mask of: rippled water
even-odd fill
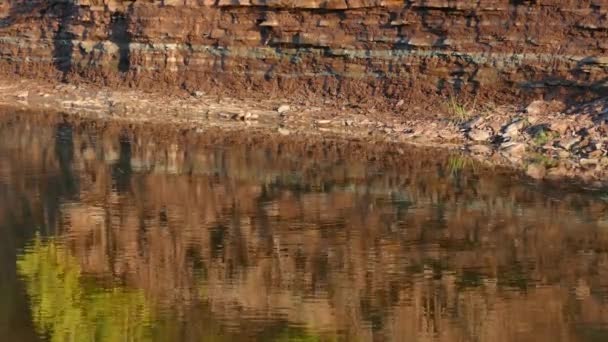
[[[12,117],[0,119],[0,336],[7,341],[49,340],[56,341],[469,341],[608,341],[608,212],[603,192],[581,192],[532,183],[508,172],[486,169],[461,157],[435,151],[340,143],[265,139],[242,136],[224,137],[219,133],[196,135],[189,131],[52,120],[32,120]]]

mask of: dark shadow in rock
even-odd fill
[[[71,2],[67,2],[63,3],[57,3],[53,11],[59,17],[59,26],[53,38],[53,43],[54,47],[53,52],[53,59],[56,69],[63,74],[63,80],[65,81],[67,75],[72,68],[73,40],[75,36],[71,31],[71,29],[73,18],[76,12],[76,6]]]
[[[110,38],[111,42],[115,43],[119,49],[119,57],[118,68],[120,72],[128,72],[130,67],[130,47],[131,37],[128,31],[128,21],[126,15],[123,13],[115,13],[112,17],[110,30],[111,30]]]

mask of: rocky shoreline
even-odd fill
[[[436,117],[424,116],[420,119],[400,115],[400,102],[390,111],[377,111],[355,106],[339,107],[327,102],[317,102],[309,99],[293,102],[276,100],[238,99],[224,98],[199,92],[187,92],[163,94],[126,88],[110,89],[91,84],[66,84],[23,79],[17,82],[5,79],[0,81],[0,106],[11,109],[60,112],[78,117],[131,122],[145,122],[187,126],[201,133],[212,127],[235,132],[261,132],[284,136],[308,137],[312,139],[337,138],[357,141],[398,143],[429,147],[440,147],[462,152],[463,158],[470,158],[485,165],[507,167],[524,172],[532,179],[558,181],[568,180],[596,188],[606,186],[608,158],[608,99],[601,99],[575,106],[569,106],[557,101],[534,101],[525,108],[460,103],[450,98],[437,105]]]

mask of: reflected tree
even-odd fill
[[[118,287],[102,290],[89,285],[84,281],[78,261],[69,252],[66,248],[53,239],[44,241],[38,236],[17,262],[19,274],[25,279],[27,292],[31,300],[31,310],[35,327],[40,335],[49,337],[50,341],[136,341],[149,339],[150,335],[151,312],[142,291],[125,289]]]

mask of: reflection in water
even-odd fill
[[[109,341],[144,340],[149,334],[148,330],[150,314],[142,290],[125,290],[119,287],[101,290],[93,286],[82,283],[80,264],[64,247],[52,240],[43,243],[38,236],[18,262],[19,273],[23,276],[27,285],[27,292],[32,301],[32,317],[38,332],[42,335],[50,334],[53,341],[68,341],[73,340],[92,341],[96,340]]]
[[[31,324],[21,322],[14,330],[34,330],[40,338],[54,340],[277,341],[608,341],[608,210],[600,194],[580,193],[526,184],[515,176],[482,168],[435,151],[400,149],[386,151],[380,146],[363,149],[354,143],[318,143],[223,136],[212,132],[202,136],[186,131],[169,132],[150,127],[117,127],[93,123],[37,122],[14,118],[0,123],[0,223],[4,240],[16,241],[9,258],[17,264],[5,269],[19,274],[4,291],[25,292],[29,301]]]

